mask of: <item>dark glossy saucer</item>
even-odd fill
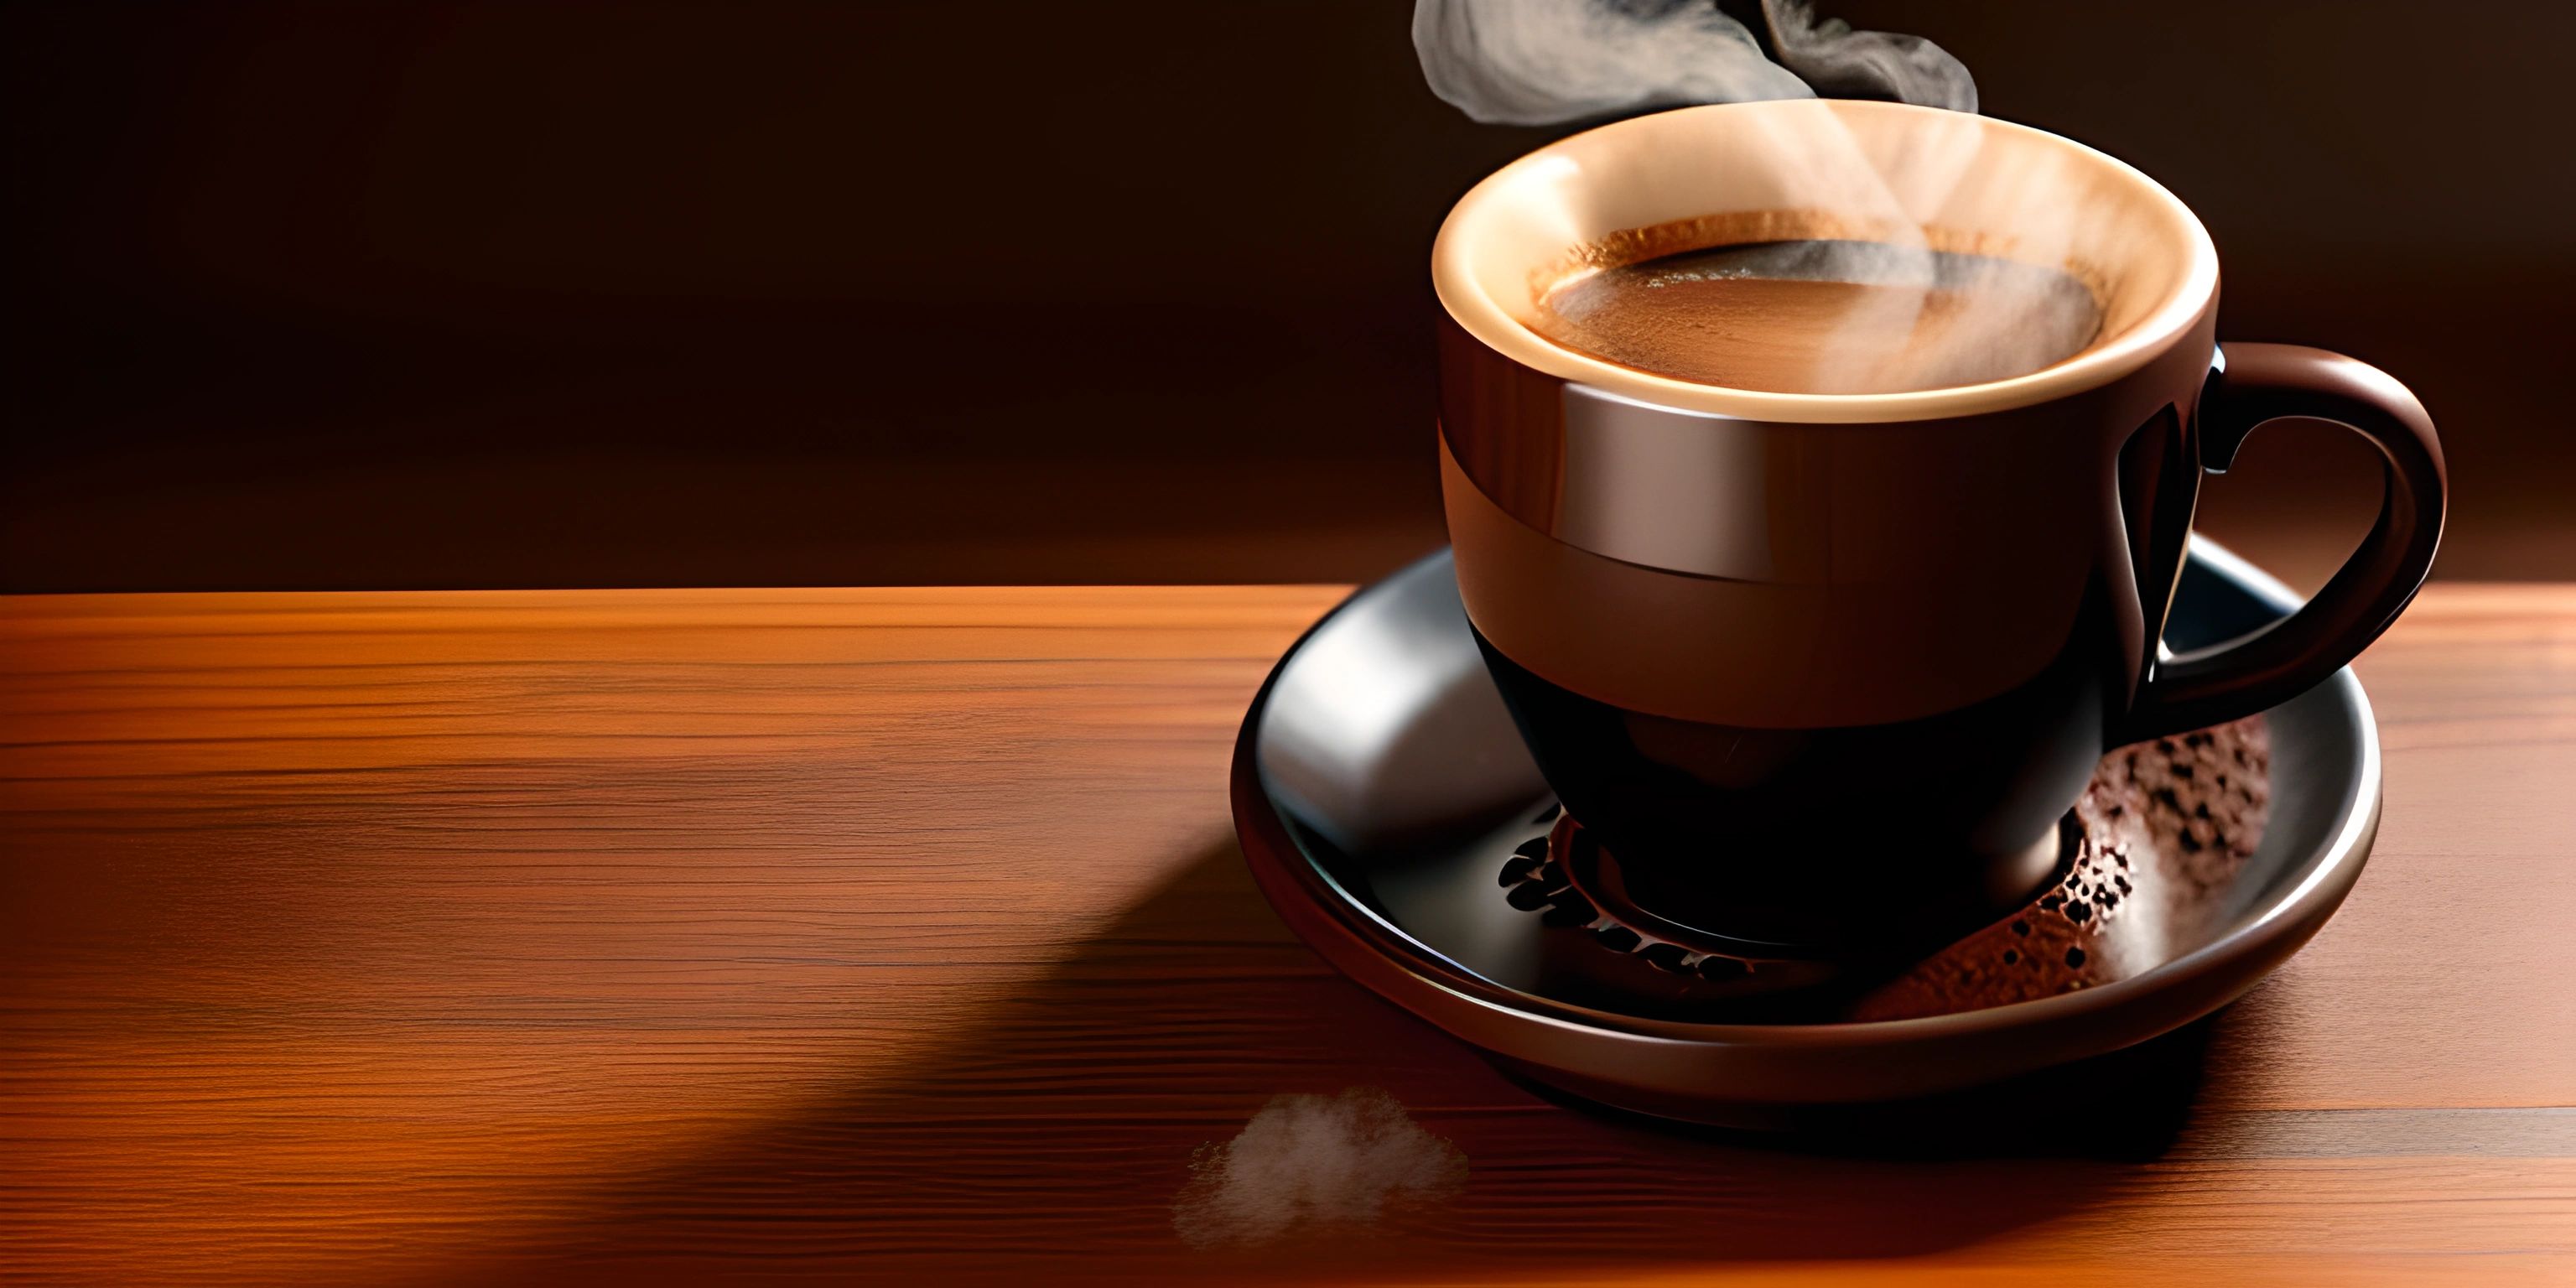
[[[1577,1095],[1649,1114],[1714,1123],[1765,1122],[1792,1108],[1926,1096],[2123,1048],[2186,1024],[2238,997],[2313,935],[2350,890],[2375,835],[2380,799],[2379,751],[2367,699],[2349,670],[2263,716],[2108,754],[2067,822],[2059,879],[2026,907],[1924,958],[1857,974],[1827,964],[1742,957],[1656,929],[1606,895],[1578,826],[1562,816],[1520,742],[1469,633],[1445,550],[1353,595],[1284,657],[1248,713],[1234,761],[1232,801],[1255,879],[1286,922],[1343,972],[1520,1073]],[[2175,649],[2203,648],[2263,627],[2296,604],[2294,595],[2228,552],[2197,538],[2166,636]]]

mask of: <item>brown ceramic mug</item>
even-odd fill
[[[2105,749],[2249,715],[2296,695],[2350,661],[2403,610],[2433,562],[2446,497],[2442,452],[2420,402],[2389,376],[2350,358],[2294,346],[2214,343],[2218,264],[2208,233],[2175,197],[2135,169],[2064,138],[1987,118],[1883,103],[1796,101],[1690,108],[1631,119],[1567,138],[1505,167],[1464,196],[1443,226],[1432,259],[1443,318],[1440,448],[1446,513],[1464,604],[1501,690],[1544,775],[1615,863],[1618,897],[1725,948],[1833,952],[1911,934],[1947,934],[2024,899],[2055,870],[2059,826]],[[1545,293],[1568,275],[1650,245],[1659,254],[1739,241],[1886,237],[2035,264],[2071,275],[2092,293],[2104,319],[2092,347],[2034,373],[1987,383],[1900,393],[1804,394],[1716,388],[1611,364],[1550,343],[1532,327]],[[2296,614],[2261,633],[2201,654],[2159,658],[2159,634],[2185,554],[2201,471],[2224,468],[2251,429],[2278,418],[2322,419],[2359,433],[2387,460],[2378,521],[2339,573]]]

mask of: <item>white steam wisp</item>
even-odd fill
[[[1417,0],[1412,35],[1426,79],[1435,93],[1481,123],[1538,125],[1587,120],[1673,106],[1833,95],[1882,98],[1972,113],[1978,105],[1973,78],[1958,60],[1921,37],[1853,29],[1841,20],[1819,19],[1805,0],[1768,0],[1760,6],[1761,35],[1708,0]],[[1763,35],[1778,58],[1766,57]]]
[[[1353,1087],[1338,1096],[1280,1095],[1259,1111],[1230,1143],[1204,1146],[1192,1160],[1193,1178],[1174,1201],[1174,1227],[1183,1240],[1197,1247],[1268,1244],[1294,1234],[1360,1230],[1374,1224],[1386,1209],[1427,1204],[1453,1196],[1464,1186],[1468,1161],[1452,1144],[1417,1125],[1386,1091]]]

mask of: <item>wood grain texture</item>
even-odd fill
[[[1275,588],[130,596],[0,600],[0,1282],[629,1282],[1349,1279],[1657,1283],[1724,1274],[1753,1282],[2569,1282],[2576,1270],[2576,642],[2576,589],[2441,585],[2362,664],[2388,747],[2388,813],[2375,857],[2343,914],[2274,980],[2210,1023],[2112,1060],[2004,1090],[1960,1111],[1972,1132],[1893,1121],[1846,1139],[1788,1142],[1677,1133],[1555,1106],[1336,976],[1283,931],[1252,890],[1231,841],[1224,778],[1235,722],[1272,659],[1339,591]],[[1274,1095],[1382,1087],[1470,1160],[1465,1193],[1356,1234],[1237,1250],[1184,1245],[1170,1210],[1199,1145],[1229,1139]]]

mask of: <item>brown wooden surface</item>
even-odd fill
[[[2375,857],[2345,911],[2280,975],[2213,1022],[2104,1066],[2065,1071],[1945,1114],[1803,1143],[1680,1134],[1555,1106],[1333,974],[1281,929],[1241,871],[1224,800],[1226,758],[1242,708],[1273,658],[1340,592],[1314,588],[138,596],[0,600],[0,1283],[570,1281],[1224,1279],[1277,1276],[1657,1283],[1725,1270],[1761,1282],[2576,1281],[2576,589],[2438,585],[2363,663],[2388,749],[2387,817]],[[1382,1087],[1469,1158],[1466,1192],[1369,1234],[1204,1252],[1175,1237],[1171,1207],[1200,1144],[1229,1139],[1272,1095]]]

